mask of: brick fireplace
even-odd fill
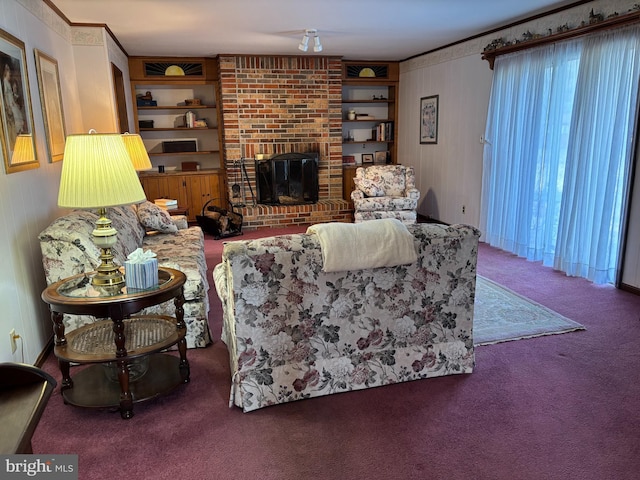
[[[256,183],[254,159],[285,153],[302,153],[319,152],[318,184],[319,188],[318,202],[311,205],[257,205],[248,185],[244,178],[245,206],[241,210],[244,217],[244,226],[249,229],[276,226],[303,225],[331,221],[351,221],[352,215],[349,204],[342,199],[342,156],[341,57],[322,57],[316,56],[300,57],[219,55],[219,70],[227,179],[229,187],[229,198],[233,200],[231,186],[244,176],[240,170],[243,164],[254,196],[256,192]]]

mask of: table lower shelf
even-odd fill
[[[72,376],[74,387],[61,391],[65,403],[81,407],[98,408],[119,407],[121,390],[119,382],[108,379],[104,371],[104,365],[98,364],[86,368]],[[129,385],[134,404],[151,399],[166,393],[185,382],[179,368],[179,357],[167,354],[152,354],[150,358],[149,368],[141,378]]]

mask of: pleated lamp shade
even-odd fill
[[[147,199],[131,160],[121,134],[108,134],[90,133],[86,134],[68,135],[66,141],[58,201],[59,207],[85,209],[102,208],[139,203]]]
[[[147,152],[146,148],[140,135],[136,134],[124,133],[122,137],[130,157],[135,170],[138,171],[151,169],[152,165]]]

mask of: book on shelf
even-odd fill
[[[373,137],[376,141],[384,142],[393,141],[393,124],[392,120],[387,122],[381,122],[374,128],[372,133]]]
[[[342,160],[343,158],[343,166],[355,165],[356,163],[355,156],[353,155],[343,155]]]

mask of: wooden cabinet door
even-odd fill
[[[196,221],[196,215],[200,215],[204,205],[208,199],[209,188],[205,180],[206,176],[200,175],[194,175],[187,178],[187,189],[189,208],[189,221]]]
[[[189,210],[189,221],[196,221],[195,216],[201,214],[203,207],[209,200],[213,200],[210,205],[216,205],[220,207],[226,208],[226,202],[224,198],[224,191],[220,188],[221,178],[221,174],[217,174],[195,175],[188,177],[188,182]]]
[[[173,175],[167,177],[168,191],[167,198],[176,199],[178,202],[178,206],[182,208],[189,208],[188,186],[187,181],[188,176],[177,176]]]
[[[167,177],[141,177],[140,180],[146,196],[147,200],[152,202],[156,199],[161,198],[170,198],[169,193],[169,185]]]
[[[211,203],[223,208],[228,208],[226,193],[225,179],[224,175],[218,173],[208,175],[208,180],[210,188],[211,196],[210,198],[217,200]]]
[[[157,199],[164,198],[177,199],[179,207],[187,207],[188,205],[186,177],[182,176],[169,175],[165,176],[158,175],[150,177],[141,177],[140,180],[146,196],[148,200],[152,202]]]
[[[179,175],[158,175],[141,177],[140,180],[148,200],[152,202],[159,198],[167,198],[176,199],[180,208],[188,208],[189,214],[187,219],[191,222],[196,222],[196,215],[200,215],[203,207],[208,200],[215,199],[210,203],[223,208],[227,208],[225,183],[223,174],[218,172],[209,174]]]

